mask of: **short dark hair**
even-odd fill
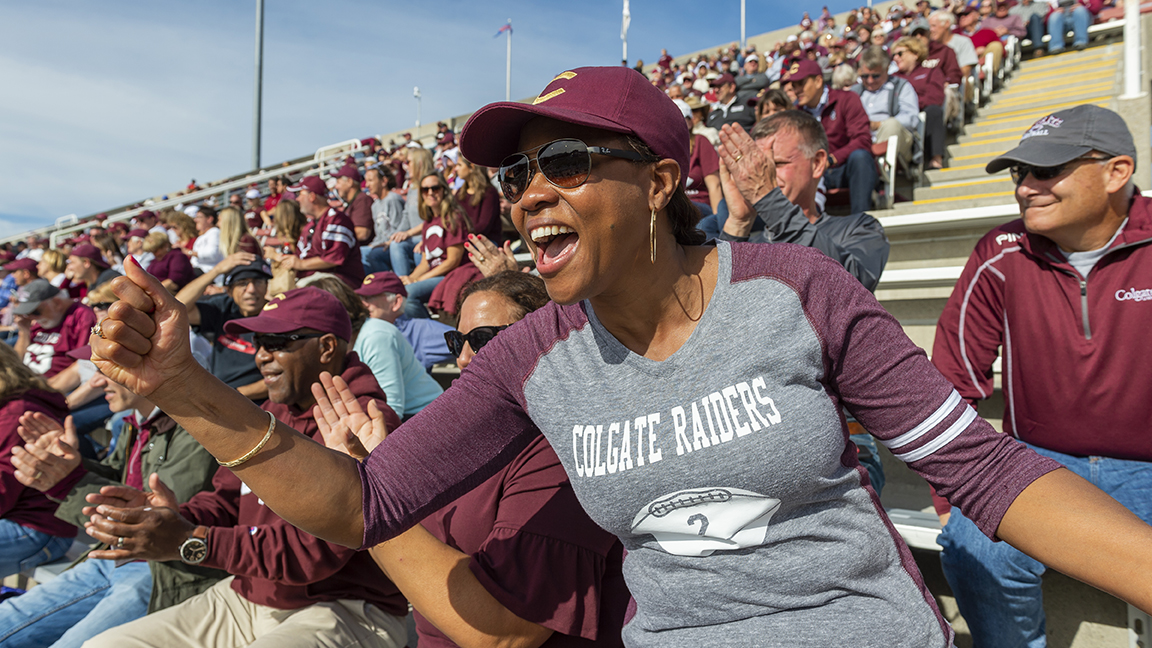
[[[891,60],[886,51],[881,46],[870,46],[864,50],[860,58],[860,66],[873,70],[887,70]]]
[[[547,304],[550,299],[544,281],[537,276],[528,273],[509,270],[481,279],[469,285],[461,292],[456,305],[456,310],[458,314],[464,302],[472,294],[480,292],[494,292],[502,295],[517,306],[518,320]]]
[[[827,153],[830,149],[827,136],[821,124],[815,117],[804,111],[792,109],[776,113],[759,121],[752,129],[751,135],[754,140],[762,139],[783,131],[790,130],[796,132],[801,137],[801,148],[805,155],[810,159],[814,157],[818,151],[823,150]]]
[[[369,171],[374,171],[381,176],[380,177],[384,184],[386,190],[390,190],[396,187],[396,181],[395,176],[391,169],[384,165],[378,164],[366,168],[365,173]]]
[[[213,207],[206,205],[198,207],[197,214],[212,218],[213,223],[218,223],[218,214],[217,210]]]

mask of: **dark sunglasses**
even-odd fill
[[[435,186],[427,187],[422,186],[420,190],[422,193],[443,192],[443,187],[439,185]]]
[[[475,354],[501,331],[508,328],[508,324],[503,326],[483,326],[474,328],[468,334],[463,334],[458,331],[448,331],[444,333],[445,340],[450,351],[457,358],[461,355],[465,343],[469,343]]]
[[[588,179],[592,166],[591,153],[644,162],[645,157],[634,151],[594,146],[589,146],[577,139],[561,139],[537,147],[536,165],[547,180],[555,186],[566,189],[578,188]],[[525,153],[516,153],[505,158],[500,166],[498,174],[500,186],[505,197],[510,203],[517,203],[533,178],[532,159]]]
[[[1108,157],[1095,157],[1089,156],[1074,159],[1058,166],[1036,166],[1024,164],[1016,164],[1009,168],[1012,180],[1018,187],[1030,174],[1040,182],[1052,180],[1063,174],[1068,166],[1081,161],[1106,161],[1112,159]]]
[[[322,333],[284,334],[272,334],[258,333],[253,336],[253,344],[258,349],[262,347],[270,353],[275,353],[281,351],[294,342],[298,340],[316,338],[322,337]]]

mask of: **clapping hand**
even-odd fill
[[[26,444],[23,448],[13,447],[11,462],[16,469],[15,477],[21,484],[43,492],[51,489],[72,472],[81,462],[78,438],[71,415],[66,418],[64,425],[39,412],[28,412],[21,415],[17,431]]]
[[[344,380],[338,376],[334,377],[326,371],[320,374],[320,381],[312,385],[312,392],[317,404],[313,408],[313,415],[327,447],[346,453],[359,461],[367,457],[370,452],[386,438],[388,432],[384,415],[374,400],[369,402],[366,414]]]
[[[89,494],[88,501],[96,506],[85,507],[82,512],[91,517],[84,530],[93,538],[109,545],[108,549],[90,552],[90,558],[116,560],[134,559],[139,560],[179,560],[179,546],[190,536],[196,525],[182,517],[179,512],[179,504],[174,493],[153,473],[149,479],[150,494],[124,486],[106,486],[97,494]]]
[[[498,247],[482,234],[470,234],[465,244],[465,248],[471,261],[482,273],[486,277],[505,271],[517,271],[519,267],[511,248],[511,241],[505,241],[503,247]]]

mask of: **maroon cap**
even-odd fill
[[[357,183],[362,182],[363,179],[356,166],[347,164],[342,167],[334,174],[330,177],[336,178],[343,177],[351,178],[350,179]]]
[[[109,232],[121,230],[128,231],[128,226],[125,222],[121,221],[117,221],[108,225],[106,228]]]
[[[454,143],[455,138],[453,131],[443,131],[437,135],[436,139],[439,144],[449,144]]]
[[[814,61],[807,59],[801,59],[792,63],[787,72],[781,77],[781,81],[786,83],[805,79],[814,76],[818,76],[823,78],[823,73],[819,65]]]
[[[403,296],[407,296],[407,291],[403,283],[394,272],[386,271],[369,274],[364,278],[362,286],[353,291],[358,295],[365,297],[371,297],[386,293],[391,293]]]
[[[35,270],[37,266],[37,261],[29,257],[25,257],[5,264],[3,267],[6,271],[12,272],[20,270]]]
[[[149,235],[149,230],[140,228],[129,230],[128,237],[131,238],[139,237],[140,238],[145,238]]]
[[[108,268],[109,266],[102,256],[101,252],[94,246],[88,243],[80,243],[73,248],[69,256],[71,256],[88,259],[95,265],[102,268]]]
[[[734,77],[729,73],[724,73],[710,82],[711,87],[718,87],[730,83],[735,83]]]
[[[323,196],[327,195],[328,189],[325,183],[317,175],[303,177],[295,184],[288,187],[288,191],[298,193],[302,190],[306,190],[318,195]]]
[[[283,334],[307,328],[324,333],[331,333],[348,342],[353,334],[348,314],[341,302],[332,294],[318,288],[310,286],[288,291],[272,298],[257,316],[232,320],[225,323],[224,328],[228,334],[237,335],[249,332],[256,333]]]
[[[154,211],[148,210],[144,210],[137,214],[136,217],[137,220],[148,219],[155,220],[157,217]]]
[[[579,68],[563,72],[551,81],[532,104],[501,102],[487,105],[472,115],[462,131],[461,151],[467,159],[481,166],[498,167],[507,156],[518,151],[520,129],[534,117],[541,116],[568,123],[637,136],[661,158],[672,159],[680,165],[682,179],[687,177],[690,138],[685,120],[675,103],[641,74],[627,66]]]

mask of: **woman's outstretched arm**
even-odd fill
[[[108,316],[101,324],[102,336],[91,336],[93,360],[106,376],[152,401],[187,430],[218,460],[226,462],[243,456],[259,444],[268,430],[269,414],[201,368],[190,353],[186,308],[130,258],[125,263],[125,276],[114,280],[111,287],[120,300],[110,307]],[[351,547],[361,546],[364,529],[360,479],[355,459],[330,450],[279,422],[264,447],[252,458],[232,471],[277,514],[305,531],[329,541]]]

